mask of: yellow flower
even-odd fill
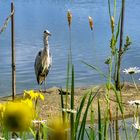
[[[39,94],[40,98],[43,102],[44,101],[44,97],[40,92]]]
[[[27,105],[32,109],[34,109],[33,103],[32,100],[28,99],[24,99],[26,100],[21,100],[21,103],[25,103]]]
[[[68,133],[69,125],[68,123],[64,123],[62,120],[62,118],[57,118],[50,120],[48,127],[51,129],[48,129],[49,133],[48,131],[49,136],[49,140],[69,140],[69,138],[67,137],[69,137]]]
[[[71,26],[72,18],[72,14],[70,10],[67,11],[67,16],[69,28]]]
[[[33,90],[28,90],[30,91],[25,90],[24,93],[24,97],[28,97],[32,100],[37,100],[39,98],[44,101],[44,97],[40,92],[36,92]]]
[[[93,20],[91,16],[89,16],[88,18],[89,20],[89,24],[92,31],[93,29]]]
[[[0,104],[0,119],[2,119],[4,110],[5,110],[5,108],[4,104]]]
[[[31,107],[27,104],[23,102],[19,102],[19,101],[17,102],[9,102],[6,104],[5,105],[5,110],[3,114],[3,118],[2,120],[4,127],[8,129],[10,131],[24,131],[28,129],[29,128],[34,117],[34,111],[32,107]]]

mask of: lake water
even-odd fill
[[[15,33],[16,55],[16,63],[17,85],[17,93],[21,92],[25,89],[39,89],[39,86],[37,84],[34,72],[34,62],[37,52],[43,47],[43,43],[42,39],[44,30],[47,29],[53,34],[50,38],[50,46],[53,58],[53,65],[51,70],[47,78],[47,88],[54,86],[65,87],[66,77],[66,72],[67,56],[69,44],[69,36],[67,20],[66,15],[68,9],[72,10],[73,18],[71,35],[72,33],[72,42],[73,62],[75,66],[75,86],[84,86],[96,84],[100,84],[105,83],[105,79],[102,79],[98,73],[92,70],[83,64],[80,60],[83,60],[91,64],[98,66],[101,70],[105,72],[107,71],[107,66],[103,63],[109,54],[109,41],[111,34],[109,23],[108,9],[107,0],[82,0],[78,1],[70,0],[15,0]],[[126,2],[125,32],[125,36],[128,35],[130,36],[133,42],[132,47],[124,58],[123,63],[122,69],[127,68],[131,66],[140,66],[140,7],[140,0],[130,0]],[[11,53],[10,26],[10,21],[6,30],[0,36],[0,96],[11,95]],[[0,28],[4,22],[4,21],[10,12],[10,0],[0,0]],[[89,27],[88,18],[89,15],[93,17],[94,23],[94,30],[92,35]],[[119,12],[120,6],[120,0],[117,0],[117,9]],[[129,76],[124,76],[125,80],[129,80]],[[136,77],[137,83],[140,76],[138,74]]]

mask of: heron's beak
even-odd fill
[[[51,36],[51,33],[48,33],[49,36]]]
[[[49,36],[51,36],[51,33],[47,30],[45,30],[44,33],[45,34]]]

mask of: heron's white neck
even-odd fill
[[[44,49],[45,51],[49,51],[49,45],[48,36],[45,36],[44,39]]]

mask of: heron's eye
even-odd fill
[[[43,32],[46,33],[46,30]]]

